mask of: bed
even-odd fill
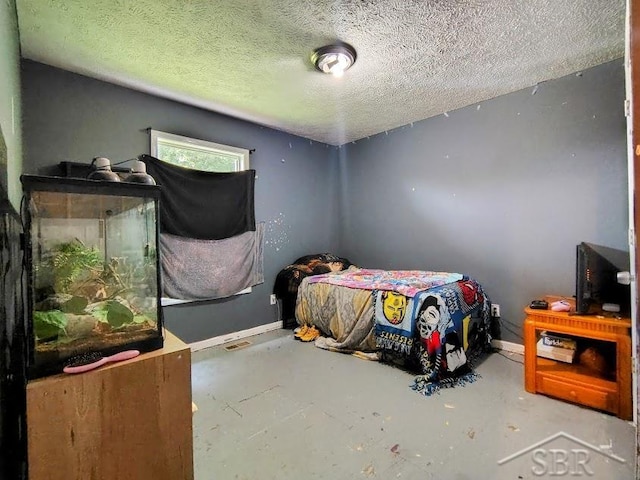
[[[416,373],[413,389],[425,395],[431,395],[441,388],[462,385],[478,379],[473,367],[490,349],[490,301],[479,283],[463,274],[446,272],[373,270],[350,266],[343,270],[312,275],[302,278],[297,289],[295,315],[298,325],[315,325],[323,334],[314,344],[321,348],[376,359],[399,366]]]

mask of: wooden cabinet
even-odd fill
[[[146,480],[193,480],[192,404],[191,395],[191,357],[189,347],[169,332],[165,332],[164,347],[121,363],[109,364],[91,372],[73,375],[57,375],[30,381],[27,386],[28,465],[30,480],[121,480],[125,479]]]
[[[632,399],[630,318],[619,319],[593,315],[585,316],[561,312],[525,308],[526,317],[524,325],[525,361],[525,389],[531,393],[540,393],[563,400],[612,413],[625,420],[632,420]],[[606,373],[583,364],[576,358],[573,363],[566,363],[537,356],[537,343],[543,331],[569,336],[577,340],[578,346],[578,353],[588,345],[600,346],[607,352],[609,369]]]

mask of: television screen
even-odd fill
[[[577,246],[576,267],[576,314],[601,313],[603,303],[615,304],[620,307],[620,313],[624,315],[630,315],[630,286],[618,283],[617,278],[618,272],[630,270],[630,257],[628,252],[608,247],[583,242]]]

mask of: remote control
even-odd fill
[[[548,303],[544,300],[533,300],[530,304],[530,308],[535,309],[547,309],[548,307]]]

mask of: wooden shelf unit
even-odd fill
[[[165,330],[164,347],[121,363],[109,364],[87,373],[72,375],[61,374],[29,381],[27,387],[27,424],[29,480],[42,480],[132,479],[141,480],[193,480],[192,400],[191,395],[191,356],[189,346]]]
[[[525,358],[525,390],[531,393],[540,393],[563,400],[612,413],[625,420],[632,420],[631,341],[630,333],[631,321],[627,318],[620,319],[594,315],[579,315],[563,312],[525,308],[524,336]],[[615,375],[610,378],[577,363],[577,359],[571,364],[540,357],[537,356],[537,341],[541,331],[568,335],[580,339],[589,339],[598,342],[608,342],[615,350]]]

